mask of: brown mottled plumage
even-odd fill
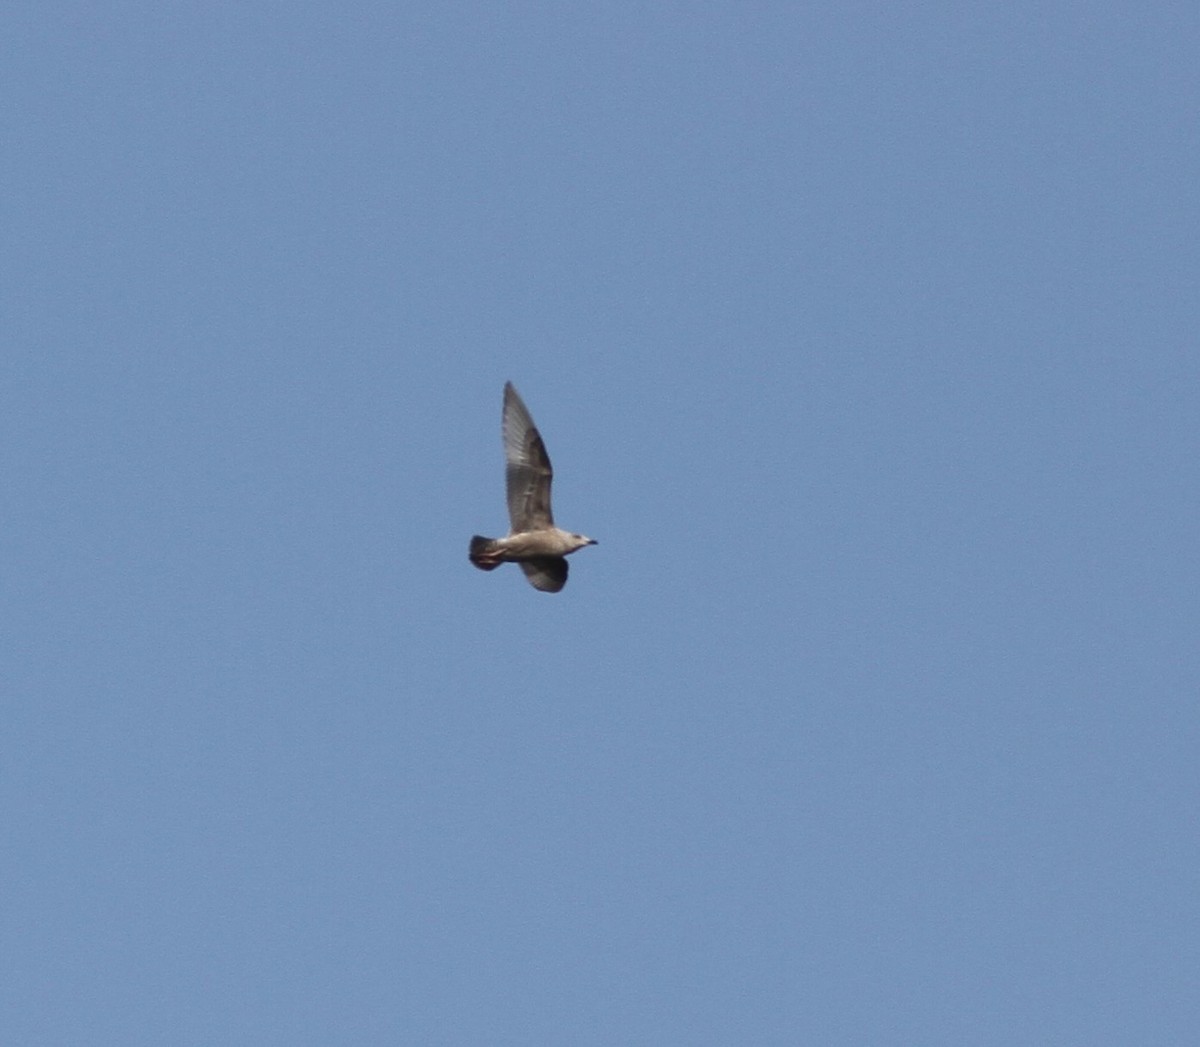
[[[507,537],[491,539],[476,535],[470,540],[469,560],[482,570],[493,570],[503,562],[518,562],[534,588],[547,592],[558,592],[565,586],[568,573],[567,555],[587,545],[596,544],[595,540],[554,527],[551,505],[552,467],[542,439],[528,411],[511,382],[505,384],[502,429],[506,460],[506,488],[511,530]]]

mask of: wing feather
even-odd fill
[[[505,385],[502,427],[506,461],[506,489],[509,514],[513,533],[552,528],[551,493],[552,467],[542,439],[527,409],[510,381]]]
[[[532,560],[521,561],[520,566],[532,586],[541,591],[554,593],[560,591],[566,584],[569,566],[567,560],[561,557],[540,557]]]

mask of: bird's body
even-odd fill
[[[509,536],[494,539],[474,536],[470,542],[469,557],[474,566],[490,571],[504,562],[519,562],[531,584],[540,591],[559,592],[567,581],[568,567],[565,556],[596,541],[554,526],[550,502],[550,492],[553,473],[544,444],[522,400],[510,382],[505,384],[502,428],[506,460],[506,487],[511,529]]]

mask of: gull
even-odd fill
[[[552,467],[542,439],[526,407],[510,381],[504,387],[502,430],[506,461],[506,491],[511,530],[507,537],[493,539],[476,535],[470,540],[469,559],[478,569],[491,571],[504,562],[518,562],[533,587],[544,592],[559,592],[567,582],[568,566],[565,556],[589,545],[599,544],[592,538],[560,529],[554,525],[551,508]]]

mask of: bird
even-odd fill
[[[504,538],[471,537],[468,560],[477,568],[490,572],[505,562],[517,562],[532,586],[541,592],[558,593],[565,586],[568,574],[566,556],[586,546],[598,544],[597,540],[555,527],[551,507],[552,467],[543,441],[526,406],[511,381],[505,383],[502,416],[502,432],[506,463],[506,490],[511,532]]]

